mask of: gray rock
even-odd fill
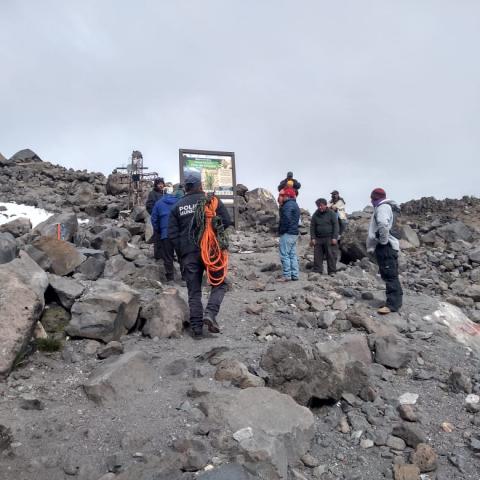
[[[440,237],[448,242],[455,242],[459,240],[463,240],[469,242],[473,239],[473,234],[471,229],[461,221],[456,221],[445,225],[437,229],[436,232]]]
[[[412,355],[407,346],[397,335],[386,335],[384,336],[377,336],[375,340],[375,361],[387,367],[397,369],[407,365],[410,360]]]
[[[68,334],[75,337],[82,337],[101,340],[107,342],[118,339],[135,325],[139,310],[139,293],[122,283],[104,279],[99,279],[75,302],[71,309],[72,317],[65,330]]]
[[[70,274],[82,263],[86,260],[86,257],[79,252],[73,244],[51,237],[46,237],[42,236],[33,242],[34,247],[46,254],[50,261],[51,265],[50,269],[52,273],[62,276]]]
[[[401,237],[414,247],[417,248],[420,246],[420,241],[417,234],[416,233],[409,225],[402,225],[400,229],[401,233]]]
[[[307,408],[299,406],[290,396],[281,394],[269,388],[260,387],[241,390],[236,392],[226,391],[211,394],[203,400],[201,405],[208,418],[227,428],[232,432],[236,432],[247,427],[251,427],[252,433],[248,437],[236,443],[239,455],[243,456],[245,465],[248,469],[253,468],[255,472],[261,473],[261,478],[277,479],[282,478],[287,478],[289,465],[295,465],[308,450],[314,434],[314,418],[312,414]]]
[[[469,252],[468,257],[469,255],[469,260],[472,262],[480,264],[480,247],[478,247]]]
[[[110,256],[116,255],[119,253],[119,249],[125,248],[128,242],[131,238],[131,235],[127,229],[118,227],[111,227],[103,230],[91,239],[91,244],[94,249],[104,250]]]
[[[189,312],[187,304],[179,295],[178,291],[173,288],[165,290],[142,308],[140,316],[145,322],[142,333],[152,338],[156,337],[163,338],[178,338],[182,334],[184,322],[188,321],[189,317]]]
[[[451,387],[452,391],[458,393],[463,392],[468,394],[472,392],[472,381],[464,372],[460,367],[451,367],[450,374],[448,379],[448,383]]]
[[[105,257],[89,256],[77,269],[78,273],[82,274],[83,278],[94,281],[98,279],[103,273],[105,268],[106,262]]]
[[[15,361],[17,354],[22,351],[31,338],[36,324],[42,313],[44,306],[44,293],[48,284],[48,279],[46,274],[25,252],[21,252],[19,258],[0,266],[0,306],[0,325],[1,337],[0,360],[0,378],[8,375]]]
[[[42,159],[34,152],[30,149],[22,149],[14,154],[9,160],[18,164],[42,162]]]
[[[49,257],[45,253],[31,245],[24,245],[23,249],[43,270],[48,271],[51,267],[51,261]]]
[[[96,352],[97,354],[98,358],[103,359],[109,358],[109,357],[122,354],[124,351],[123,345],[121,342],[115,341],[111,341],[106,345],[102,347]]]
[[[21,217],[6,223],[0,226],[0,233],[7,232],[11,234],[15,237],[19,237],[30,232],[32,228],[31,221],[27,218],[23,218]]]
[[[70,310],[75,300],[81,296],[85,288],[85,287],[73,279],[52,274],[48,274],[49,283],[51,288],[53,289],[59,300],[61,304],[65,309]]]
[[[407,423],[403,422],[400,424],[396,424],[393,428],[392,434],[397,437],[399,437],[404,440],[407,445],[414,448],[421,443],[426,443],[426,439],[424,431],[421,427],[416,424],[412,423]]]
[[[103,273],[103,277],[110,279],[123,280],[127,278],[127,277],[136,273],[136,268],[134,264],[126,260],[120,255],[115,255],[107,260]]]
[[[61,233],[61,239],[68,242],[72,242],[78,230],[78,220],[75,213],[60,213],[51,216],[46,220],[35,227],[33,231],[43,236],[57,238],[57,232],[58,226],[60,223]]]
[[[243,466],[236,464],[226,464],[212,470],[201,474],[197,478],[201,480],[253,480],[253,478],[247,470]]]
[[[43,402],[39,399],[32,395],[28,394],[25,394],[21,396],[20,401],[20,407],[25,410],[42,410],[45,408]]]
[[[153,389],[157,379],[157,375],[154,368],[149,364],[149,358],[144,352],[138,351],[131,351],[117,357],[113,357],[109,359],[103,364],[94,370],[83,386],[88,398],[99,404],[106,404],[115,401],[125,399],[130,399],[140,390]]]
[[[5,426],[5,425],[0,424],[0,453],[4,452],[10,448],[11,443],[13,443],[13,437],[12,432],[10,428]]]
[[[0,233],[0,264],[4,264],[10,262],[16,258],[17,250],[17,246],[15,238],[12,234],[8,232],[3,232],[5,233]]]

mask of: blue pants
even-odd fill
[[[284,234],[280,236],[280,256],[282,265],[283,275],[284,277],[289,279],[294,278],[298,278],[299,274],[299,270],[298,259],[296,249],[296,245],[298,237],[297,235]]]

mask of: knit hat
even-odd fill
[[[156,186],[160,184],[161,183],[165,184],[164,178],[162,177],[159,177],[155,178],[154,182],[154,186]]]
[[[380,188],[375,188],[371,193],[371,198],[372,200],[376,200],[385,199],[386,197],[386,193],[384,189]]]

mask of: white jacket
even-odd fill
[[[375,249],[378,243],[385,245],[389,242],[393,249],[399,251],[400,248],[398,239],[391,235],[390,231],[393,225],[394,218],[392,208],[387,202],[393,202],[388,199],[384,200],[375,208],[370,221],[367,240],[366,244],[367,248],[367,252],[373,252]]]

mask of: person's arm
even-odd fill
[[[295,180],[294,183],[293,187],[294,187],[295,190],[299,190],[301,187],[301,183],[299,181]]]
[[[160,205],[155,205],[151,213],[151,222],[154,230],[158,232],[160,231],[159,224],[160,226],[159,206]]]
[[[331,218],[333,229],[333,233],[332,240],[335,240],[335,244],[337,240],[339,233],[339,221],[337,216],[335,212],[331,211]]]
[[[389,238],[389,232],[392,221],[393,214],[391,206],[387,204],[382,204],[376,208],[375,219],[377,224],[378,240],[380,244],[384,245],[388,244]]]
[[[178,213],[178,207],[174,207],[171,212],[169,217],[168,232],[168,237],[172,242],[177,249],[179,245],[179,235],[180,229]]]
[[[311,218],[310,229],[310,238],[311,236],[310,244],[312,247],[315,243],[315,217],[313,214]]]
[[[285,180],[282,180],[278,186],[278,190],[279,192],[283,189],[285,188],[287,181],[287,179],[283,179]]]

